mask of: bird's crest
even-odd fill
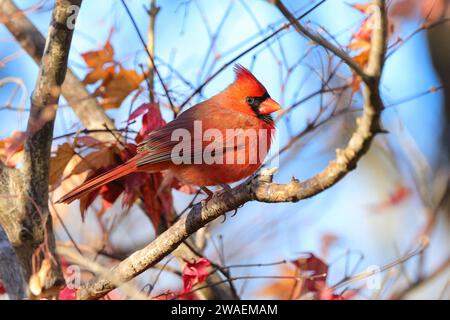
[[[235,64],[234,69],[236,77],[236,81],[234,82],[238,83],[245,84],[245,87],[251,87],[253,92],[254,92],[254,95],[263,95],[267,91],[265,87],[261,84],[251,72],[240,64]]]

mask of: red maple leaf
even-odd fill
[[[135,139],[136,142],[139,143],[146,139],[149,133],[156,129],[163,127],[166,123],[162,116],[160,111],[159,104],[155,103],[145,103],[136,109],[129,117],[128,122],[143,114],[142,121],[142,127]]]
[[[58,299],[61,300],[76,300],[76,290],[70,288],[66,286],[64,288],[59,291]]]
[[[299,269],[303,273],[308,273],[308,278],[304,281],[305,288],[309,291],[315,292],[319,290],[325,284],[327,276],[328,270],[328,265],[319,258],[313,254],[309,253],[307,258],[300,258],[293,262]]]
[[[0,295],[2,295],[6,293],[6,291],[1,280],[0,281]]]
[[[207,269],[211,264],[208,259],[204,258],[200,258],[192,262],[188,262],[184,268],[182,273],[183,283],[184,288],[183,293],[186,293],[192,290],[193,287],[196,282],[199,284],[206,280],[209,273]]]
[[[348,300],[356,296],[358,291],[354,290],[348,290],[341,294],[338,294],[334,293],[332,289],[326,286],[325,286],[319,290],[316,294],[315,298],[319,300]]]

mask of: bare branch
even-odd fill
[[[170,96],[169,91],[163,79],[156,66],[153,55],[152,55],[148,49],[147,45],[145,42],[143,37],[140,32],[136,22],[133,17],[133,16],[130,11],[124,0],[121,0],[121,2],[126,11],[126,12],[129,17],[138,36],[147,54],[152,66],[153,70],[155,73],[164,91],[170,105],[171,109],[174,109],[174,105]]]
[[[284,5],[281,0],[269,0],[269,2],[273,3],[288,20],[299,33],[305,35],[305,36],[324,48],[330,51],[341,59],[357,74],[365,81],[367,80],[367,75],[357,62],[352,59],[348,54],[327,40],[319,34],[312,31],[302,25],[295,17]]]
[[[18,260],[13,248],[12,247],[2,226],[0,224],[0,261],[3,261],[0,264],[0,278],[6,290],[10,299],[14,300],[21,299],[25,299],[27,296],[27,282],[23,277],[21,272],[18,272],[21,268]]]
[[[450,258],[447,258],[444,262],[437,267],[434,271],[427,276],[418,280],[402,290],[391,295],[390,298],[392,300],[400,300],[404,299],[413,292],[422,288],[446,272],[447,272],[450,267]]]
[[[155,35],[156,17],[160,9],[160,8],[156,6],[156,0],[150,0],[150,7],[148,11],[149,17],[149,29],[147,35],[147,49],[151,57],[155,57]],[[155,72],[153,64],[149,57],[149,70],[147,80],[148,78],[150,101],[153,102],[154,98],[154,78]]]

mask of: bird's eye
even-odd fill
[[[249,105],[253,105],[255,103],[255,99],[252,97],[248,97],[247,96],[246,101]]]

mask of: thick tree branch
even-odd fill
[[[9,298],[13,300],[24,299],[27,297],[27,285],[26,281],[23,277],[21,272],[16,272],[21,269],[21,267],[13,248],[12,247],[2,226],[0,224],[0,278],[8,294]]]
[[[73,28],[68,21],[74,18],[71,6],[81,6],[81,0],[57,0],[54,7],[50,26],[43,54],[36,84],[31,99],[31,107],[27,130],[27,139],[25,143],[24,163],[22,170],[2,170],[1,189],[3,198],[0,198],[0,222],[4,228],[19,260],[24,278],[28,284],[30,277],[39,270],[44,259],[51,263],[50,269],[45,272],[45,276],[40,278],[40,283],[34,286],[37,290],[32,291],[33,294],[50,294],[65,282],[55,252],[55,241],[48,206],[48,182],[50,150],[52,143],[54,121],[62,84],[65,78],[68,58],[73,32]]]
[[[365,81],[368,81],[367,73],[361,68],[359,64],[355,61],[344,51],[337,47],[332,43],[327,40],[319,34],[314,32],[310,30],[306,27],[301,24],[296,18],[284,5],[281,0],[269,0],[269,2],[273,3],[293,26],[297,32],[304,35],[311,40],[334,54],[342,60],[358,75]]]
[[[114,123],[106,114],[95,98],[91,96],[83,84],[74,74],[69,68],[62,86],[61,93],[72,107],[75,113],[85,127],[90,130],[103,130],[105,124],[109,129],[114,129]],[[0,22],[3,23],[24,49],[37,64],[40,64],[45,45],[45,38],[20,9],[16,6],[12,0],[0,0]],[[90,134],[101,141],[112,141],[116,139],[109,133],[100,131]]]
[[[205,225],[229,211],[235,210],[247,202],[255,200],[263,202],[292,202],[311,197],[333,186],[348,173],[355,168],[358,161],[367,151],[375,135],[382,132],[379,121],[383,105],[379,91],[379,83],[386,50],[386,9],[384,0],[378,0],[374,2],[377,7],[374,17],[376,22],[372,39],[372,44],[369,65],[362,75],[365,80],[363,116],[357,120],[357,127],[345,148],[337,150],[336,159],[330,163],[322,172],[305,181],[301,182],[294,180],[286,184],[272,184],[273,169],[262,172],[259,176],[250,179],[232,190],[216,193],[206,205],[197,204],[188,214],[182,217],[166,231],[144,248],[136,252],[113,268],[110,272],[123,283],[128,281],[157,263],[174,250],[191,235]],[[78,299],[97,299],[115,288],[114,284],[104,277],[99,277],[82,286],[78,291]]]

